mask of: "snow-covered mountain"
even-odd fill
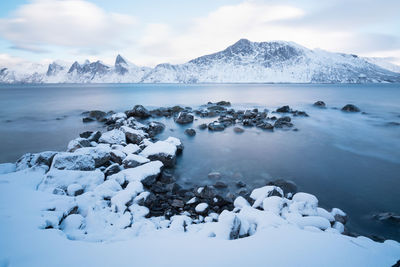
[[[252,42],[246,39],[242,39],[222,51],[194,59],[186,63],[174,65],[166,63],[160,64],[153,68],[136,66],[118,55],[113,66],[108,66],[100,61],[92,62],[87,61],[82,64],[75,62],[70,66],[55,62],[50,64],[46,71],[39,72],[44,68],[33,67],[30,72],[26,67],[22,70],[9,68],[0,66],[0,83],[221,83],[225,82],[236,83],[287,83],[349,83],[400,82],[400,73],[396,72],[397,69],[381,60],[363,58],[351,54],[333,53],[317,49],[313,50],[304,47],[292,42],[279,41],[271,42]]]

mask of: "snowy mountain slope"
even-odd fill
[[[328,52],[321,50],[312,50],[291,42],[278,41],[272,42],[252,42],[246,39],[242,39],[222,51],[197,58],[183,64],[174,65],[166,63],[160,64],[153,68],[136,66],[118,55],[113,66],[108,66],[100,61],[92,62],[87,61],[82,64],[75,62],[70,67],[55,62],[49,65],[46,71],[39,72],[38,68],[26,69],[17,69],[0,68],[0,83],[221,83],[225,82],[238,83],[266,82],[275,83],[349,83],[400,82],[400,73],[395,72],[397,66],[386,64],[381,60],[361,58],[355,55]]]

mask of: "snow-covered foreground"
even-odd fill
[[[304,229],[293,223],[277,223],[260,229],[252,236],[235,240],[207,237],[196,230],[184,232],[176,228],[169,228],[147,231],[138,236],[123,236],[121,241],[90,242],[69,240],[61,230],[50,229],[44,230],[39,227],[43,224],[43,207],[51,205],[55,195],[37,190],[37,185],[42,181],[45,170],[41,167],[0,175],[0,266],[192,266],[391,266],[400,258],[400,244],[394,241],[388,241],[377,243],[365,237],[356,238],[345,236],[333,231],[323,231],[310,227]]]
[[[68,144],[66,152],[46,152],[23,155],[16,163],[0,164],[0,266],[208,266],[392,266],[400,257],[400,243],[388,240],[380,244],[365,237],[351,237],[341,234],[345,231],[346,213],[336,208],[328,211],[318,206],[318,197],[302,192],[291,191],[287,184],[262,186],[243,196],[222,197],[214,192],[212,187],[206,186],[185,190],[171,180],[164,168],[173,168],[176,163],[176,157],[184,148],[180,140],[172,136],[162,141],[153,137],[165,128],[157,121],[140,123],[134,117],[150,117],[149,111],[137,104],[131,111],[107,115],[107,132],[85,132]],[[179,112],[177,118],[181,118],[184,112]],[[91,115],[102,114],[98,110]]]

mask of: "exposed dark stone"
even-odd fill
[[[219,189],[226,188],[229,186],[225,183],[220,181],[219,181],[215,183],[214,186],[214,187]]]
[[[204,124],[201,124],[197,127],[202,130],[207,129],[207,124],[203,123]]]
[[[106,177],[107,177],[119,172],[120,170],[120,165],[117,163],[113,163],[115,164],[112,164],[108,167],[105,169],[104,173]]]
[[[185,130],[184,133],[189,136],[195,136],[196,135],[196,131],[192,128],[189,128]]]
[[[245,187],[246,187],[246,184],[242,181],[238,181],[236,184],[236,186],[240,188]]]
[[[348,104],[344,106],[341,110],[347,112],[360,112],[360,109],[356,106],[352,104]]]
[[[149,118],[151,115],[149,111],[141,105],[135,105],[132,110],[127,111],[125,112],[128,118],[129,117],[135,117],[143,119]]]
[[[122,157],[124,156],[117,154],[119,153],[116,153],[113,151],[110,152],[110,157],[111,161],[112,161],[119,164],[120,165],[121,165],[123,160],[126,157]]]
[[[192,123],[194,119],[194,116],[187,112],[183,111],[178,114],[179,115],[175,118],[175,122],[181,124],[185,124]]]
[[[278,187],[282,189],[286,197],[288,193],[294,194],[297,193],[297,185],[292,181],[280,179],[276,180],[275,180],[268,183],[267,185],[273,185]]]
[[[173,170],[169,169],[164,169],[161,174],[160,179],[161,182],[164,183],[171,183],[175,182],[176,178],[175,180],[173,173]]]
[[[288,105],[284,105],[286,106],[283,106],[277,109],[276,112],[281,113],[289,113],[291,110],[289,106]]]
[[[208,129],[212,131],[223,131],[225,128],[224,124],[217,122],[213,122],[208,124]]]
[[[212,200],[216,195],[215,189],[213,187],[209,186],[204,186],[200,193],[199,194],[197,190],[195,191],[195,195],[203,199],[205,199]]]
[[[84,138],[88,139],[93,133],[92,131],[86,131],[80,134],[81,139],[82,138]]]
[[[101,136],[101,132],[99,131],[97,131],[93,133],[92,134],[88,139],[90,141],[98,142]]]
[[[391,212],[384,212],[382,213],[378,213],[373,215],[373,219],[374,218],[380,221],[385,222],[400,224],[400,214],[398,214]]]
[[[316,101],[313,105],[317,107],[323,108],[327,107],[326,106],[325,102],[321,101]]]
[[[274,126],[271,124],[265,121],[262,122],[256,125],[259,128],[266,130],[273,130]]]
[[[95,119],[88,117],[86,117],[81,120],[85,123],[96,121],[95,120]]]
[[[243,133],[244,131],[244,129],[239,127],[235,127],[233,128],[234,132],[239,133]]]
[[[345,225],[348,219],[348,216],[347,215],[343,216],[339,214],[338,214],[334,215],[335,222],[336,221],[337,221],[343,224],[344,225]]]
[[[149,128],[148,127],[147,132],[151,138],[152,137],[153,137],[160,133],[164,131],[165,127],[165,125],[163,123],[154,121],[148,124]]]
[[[158,153],[160,154],[156,154],[148,156],[149,159],[153,161],[159,160],[160,161],[164,164],[165,167],[170,168],[175,166],[176,162],[176,157],[177,156],[168,154],[162,153]]]
[[[276,128],[291,127],[294,125],[291,122],[291,118],[289,116],[285,116],[280,118],[275,121],[274,126]]]
[[[309,116],[306,112],[302,111],[297,111],[297,110],[291,113],[293,113],[293,116],[296,116],[309,117]]]
[[[216,103],[216,105],[225,106],[231,106],[231,103],[228,101],[220,101]]]
[[[184,206],[184,202],[182,200],[178,199],[174,199],[172,202],[171,206],[175,207],[176,208],[183,208]]]

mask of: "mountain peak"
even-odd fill
[[[115,61],[115,65],[120,64],[127,64],[126,60],[119,54],[118,54]]]

